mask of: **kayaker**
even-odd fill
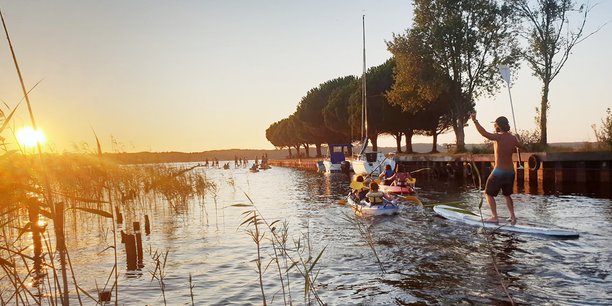
[[[362,175],[358,175],[355,180],[356,183],[352,184],[351,184],[353,188],[353,194],[359,199],[357,200],[362,200],[366,198],[366,194],[368,193],[369,189],[367,186],[368,182],[369,184],[369,178],[367,181]]]
[[[396,172],[395,177],[395,181],[391,184],[393,185],[403,187],[409,186],[409,182],[412,178],[409,172]]]
[[[383,204],[383,203],[385,199],[390,201],[392,200],[388,195],[381,191],[379,191],[379,185],[375,182],[371,182],[370,185],[370,191],[366,194],[367,200],[371,203],[369,204],[374,205]]]
[[[515,175],[512,156],[516,149],[520,144],[516,136],[510,133],[510,126],[507,118],[503,116],[498,117],[494,122],[495,133],[489,133],[482,127],[476,118],[476,112],[469,114],[478,132],[486,138],[494,142],[495,167],[486,181],[485,194],[492,216],[484,220],[484,222],[494,223],[498,223],[498,218],[495,199],[501,188],[510,216],[508,220],[512,225],[516,224],[516,218],[514,210],[513,201],[511,197],[513,190]]]
[[[388,163],[387,165],[386,163],[384,171],[379,175],[379,179],[383,180],[382,184],[387,185],[391,185],[395,179],[396,175],[396,173],[391,167]]]

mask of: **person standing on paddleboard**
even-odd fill
[[[510,133],[510,126],[507,118],[503,116],[498,117],[494,123],[495,133],[488,133],[480,124],[476,118],[476,112],[469,114],[478,132],[484,137],[494,142],[494,146],[495,166],[487,180],[485,190],[486,199],[491,210],[492,216],[483,222],[498,223],[498,218],[495,199],[501,188],[510,216],[508,220],[512,225],[516,224],[516,217],[514,211],[513,201],[511,197],[515,178],[512,156],[520,144],[516,136]]]

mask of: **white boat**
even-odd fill
[[[328,156],[323,162],[325,169],[325,173],[338,173],[342,172],[347,173],[352,170],[351,163],[345,158],[348,154],[348,148],[353,146],[350,144],[328,144]]]
[[[352,168],[356,174],[363,174],[377,176],[384,171],[386,165],[390,165],[391,169],[395,169],[396,164],[394,159],[384,155],[382,152],[368,152],[357,155],[351,162]]]
[[[399,211],[399,207],[395,202],[389,201],[385,199],[382,204],[371,205],[370,203],[364,200],[358,201],[352,193],[347,196],[347,201],[356,214],[360,216],[370,216],[387,215],[391,215],[395,214]]]
[[[356,174],[371,174],[377,176],[383,171],[386,165],[390,165],[392,169],[395,169],[395,162],[393,159],[386,156],[381,152],[377,152],[373,151],[367,152],[368,140],[368,128],[367,119],[368,115],[366,81],[367,67],[366,69],[365,35],[365,17],[363,17],[363,61],[362,84],[362,133],[361,138],[363,139],[362,148],[358,155],[351,161],[352,168]]]

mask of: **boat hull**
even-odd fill
[[[386,158],[382,152],[373,153],[366,153],[361,155],[357,158],[351,161],[351,163],[353,170],[356,174],[369,174],[377,176],[383,171],[386,165],[390,165],[393,170],[396,164],[394,160],[390,158]],[[369,158],[369,154],[375,154],[375,158]]]
[[[324,168],[326,173],[337,173],[348,172],[352,171],[352,169],[351,164],[345,161],[344,161],[340,163],[332,163],[331,161],[325,160],[323,162]]]
[[[371,216],[388,215],[392,215],[398,213],[399,209],[399,205],[386,200],[384,204],[372,205],[364,200],[357,202],[351,195],[347,196],[347,201],[356,214],[360,216]]]
[[[389,194],[410,195],[414,195],[415,193],[414,189],[412,187],[408,186],[398,186],[382,185],[383,184],[379,185],[381,191]]]

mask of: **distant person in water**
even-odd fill
[[[520,144],[517,138],[509,132],[510,126],[507,118],[502,116],[497,118],[494,123],[495,133],[489,133],[482,127],[476,117],[475,111],[470,115],[478,132],[486,138],[494,142],[494,148],[495,166],[487,180],[485,190],[485,195],[492,214],[490,218],[484,220],[485,222],[498,223],[498,218],[495,199],[501,188],[510,216],[508,220],[512,225],[516,224],[516,218],[514,210],[513,201],[511,197],[513,190],[515,175],[512,158],[513,154]]]
[[[388,163],[387,165],[386,163],[384,171],[379,175],[379,179],[383,180],[382,184],[387,185],[391,185],[395,179],[396,172],[391,167]]]

